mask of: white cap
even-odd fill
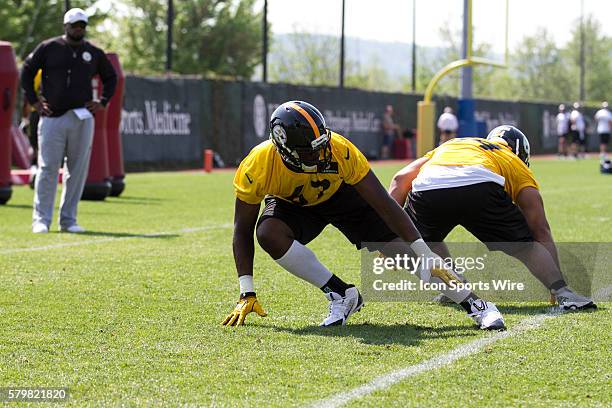
[[[63,24],[72,24],[80,21],[83,22],[88,23],[88,17],[82,9],[78,8],[73,8],[71,9],[65,13],[63,22],[65,23]]]

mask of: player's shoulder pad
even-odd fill
[[[256,163],[262,164],[270,159],[270,155],[276,154],[276,149],[270,140],[266,140],[257,145],[252,148],[245,158],[241,161],[240,165],[241,167],[248,166],[252,165]]]
[[[347,148],[349,151],[358,150],[356,146],[347,138],[335,132],[331,132],[331,146],[333,154],[342,154],[346,155]]]
[[[345,145],[349,144],[352,145],[352,143],[345,137],[333,131],[331,131],[331,142],[333,143],[335,142],[341,145]]]

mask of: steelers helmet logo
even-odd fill
[[[88,51],[84,51],[82,55],[82,59],[86,62],[90,62],[92,60],[92,56]]]
[[[491,137],[498,137],[502,138],[503,137],[505,132],[510,131],[510,127],[506,126],[499,126],[491,132]]]
[[[285,130],[282,126],[278,125],[275,125],[272,130],[273,138],[278,142],[283,145],[286,144],[287,139],[287,135]]]

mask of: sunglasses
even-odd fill
[[[77,21],[77,22],[70,24],[69,24],[71,28],[80,28],[85,29],[87,25],[86,23],[81,21]]]

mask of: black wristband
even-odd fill
[[[240,298],[242,299],[247,297],[250,296],[256,297],[256,293],[254,292],[245,292],[240,294]]]

